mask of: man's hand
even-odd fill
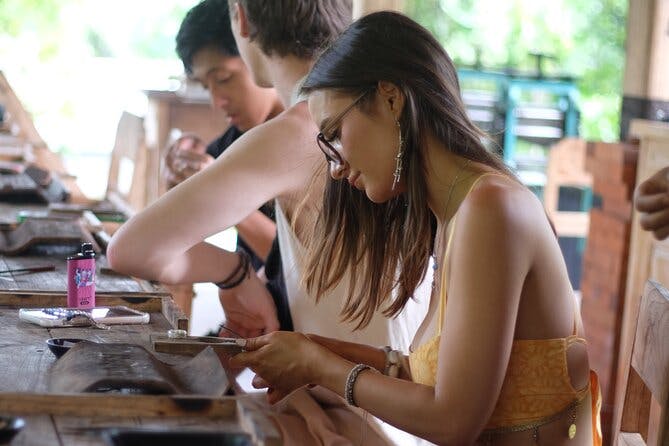
[[[279,330],[279,324],[275,304],[263,281],[262,282],[253,271],[249,278],[245,280],[237,287],[226,290],[219,290],[219,298],[225,314],[226,319],[225,326],[233,332],[243,337],[253,337]],[[230,335],[222,331],[221,335],[226,337]]]
[[[641,213],[640,218],[640,223],[643,229],[653,232],[654,237],[659,240],[663,240],[669,236],[669,167],[665,167],[657,172],[652,176],[638,186],[635,192],[635,207]]]
[[[200,138],[191,134],[187,134],[176,140],[167,150],[165,158],[165,178],[170,189],[206,167],[214,161],[213,157],[206,153],[206,146]]]

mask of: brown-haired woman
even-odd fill
[[[540,202],[481,143],[482,135],[467,117],[461,98],[455,69],[447,53],[425,29],[399,13],[383,12],[367,16],[354,23],[318,60],[304,84],[312,116],[321,130],[317,140],[328,161],[333,180],[327,187],[322,211],[311,246],[307,283],[320,294],[336,285],[349,269],[358,280],[358,292],[349,297],[342,316],[365,324],[374,310],[385,307],[388,317],[401,311],[425,271],[430,253],[435,252],[438,267],[430,311],[415,336],[412,355],[404,359],[392,351],[294,333],[275,333],[246,341],[247,352],[234,357],[236,365],[249,365],[257,374],[255,385],[269,387],[268,399],[273,403],[304,384],[320,384],[392,425],[439,444],[564,445],[598,445],[596,376],[590,372],[580,316],[560,250]],[[431,225],[436,221],[438,231],[433,244]],[[396,288],[395,299],[388,303],[391,288]]]

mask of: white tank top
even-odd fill
[[[341,321],[340,316],[348,286],[348,275],[333,289],[321,297],[317,304],[315,297],[308,294],[301,282],[304,267],[305,249],[297,238],[288,221],[278,201],[275,199],[275,208],[277,233],[280,249],[282,265],[291,317],[295,331],[311,333],[343,340],[377,346],[382,346],[390,343],[389,324],[387,319],[379,312],[374,315],[369,325],[363,329],[354,331],[355,323]]]

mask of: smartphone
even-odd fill
[[[91,325],[91,319],[98,323],[109,325],[116,324],[148,324],[151,316],[147,313],[132,309],[125,306],[115,306],[111,307],[97,307],[89,309],[79,309],[59,307],[19,309],[19,319],[39,325],[43,327],[61,327],[84,326]]]

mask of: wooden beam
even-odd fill
[[[630,0],[628,9],[625,71],[623,83],[623,97],[621,117],[621,139],[627,139],[629,124],[634,118],[662,121],[669,121],[669,56],[669,0]]]
[[[623,90],[625,95],[640,97],[647,97],[648,89],[649,65],[649,61],[651,50],[651,39],[653,27],[653,20],[654,0],[636,0],[629,3],[627,23],[626,54],[626,58],[623,85]]]
[[[163,299],[171,300],[168,294],[160,294],[148,295],[144,293],[96,293],[96,304],[99,306],[116,306],[121,305],[130,307],[140,311],[151,312],[163,312]],[[66,293],[40,292],[0,291],[0,306],[11,308],[30,308],[53,307],[64,306],[66,303]]]
[[[59,394],[55,393],[45,394],[17,392],[0,392],[0,412],[16,414],[45,414],[74,416],[78,415],[95,416],[148,417],[167,417],[196,416],[231,418],[236,416],[236,401],[234,397],[213,398],[205,396],[129,395],[87,393],[75,394]]]
[[[669,101],[669,0],[655,0],[655,5],[654,18],[651,39],[651,50],[649,60],[648,87],[648,97],[656,100]]]

